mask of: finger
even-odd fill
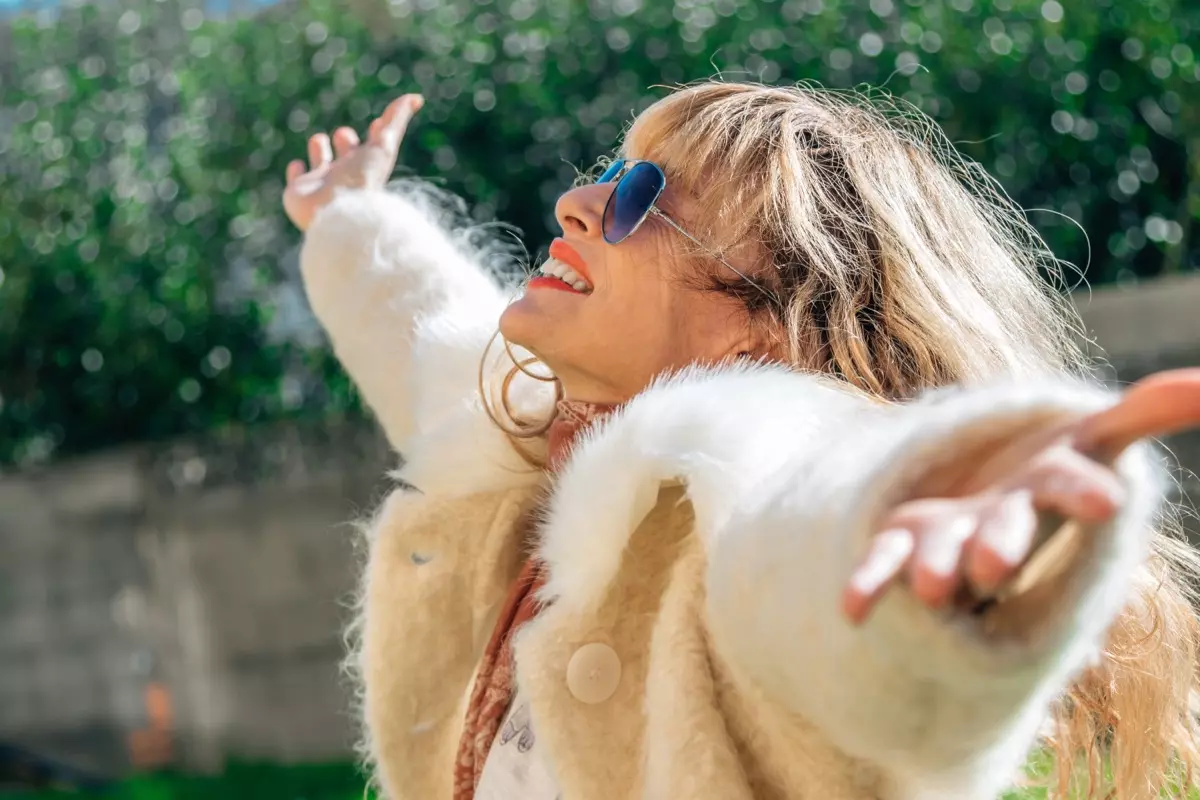
[[[986,596],[1011,579],[1030,554],[1038,524],[1032,492],[1026,489],[1007,493],[983,515],[976,534],[967,545],[965,559],[965,575],[978,594]]]
[[[333,155],[330,140],[327,134],[321,133],[315,135],[309,139],[308,148],[308,152],[310,163],[310,170],[316,170],[322,168],[332,161]]]
[[[963,579],[962,564],[965,546],[976,530],[978,523],[977,513],[960,510],[946,516],[932,518],[924,530],[917,531],[917,544],[916,551],[909,565],[911,590],[915,596],[930,608],[939,608],[950,602],[962,584]]]
[[[1126,491],[1117,476],[1106,467],[1069,448],[1058,447],[1039,458],[1032,467],[1019,477],[1016,488],[1024,488],[1033,492],[1034,504],[1038,510],[1058,512],[1066,517],[1089,523],[1107,522],[1125,502]]]
[[[398,147],[413,116],[424,104],[424,98],[417,94],[406,94],[389,104],[381,116],[382,122],[380,133],[380,143],[389,148]]]
[[[1115,458],[1132,443],[1142,438],[1163,436],[1200,425],[1200,368],[1189,368],[1156,373],[1134,384],[1115,406],[1093,415],[1082,421],[1075,436],[1075,446],[1081,451],[1106,460]]]
[[[903,528],[890,528],[875,535],[866,556],[853,574],[843,593],[842,602],[843,612],[853,624],[859,624],[865,620],[880,598],[902,573],[916,546],[912,532]]]
[[[368,142],[375,143],[380,143],[380,135],[383,125],[383,121],[382,117],[378,117],[370,123],[368,130]]]
[[[333,140],[334,151],[337,157],[343,157],[360,144],[359,138],[357,134],[352,128],[346,127],[341,127],[334,131]]]
[[[286,169],[286,181],[288,185],[305,173],[305,165],[303,161],[297,159],[289,162]]]

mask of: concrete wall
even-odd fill
[[[120,625],[114,612],[116,599],[128,588],[144,584],[144,570],[136,551],[140,519],[138,482],[124,459],[108,457],[64,466],[40,476],[0,480],[0,739],[14,739],[28,747],[71,755],[86,755],[89,763],[120,762],[124,752],[124,728],[137,723],[142,696],[139,655],[148,652],[148,644]]]
[[[1093,355],[1102,355],[1108,361],[1107,376],[1115,382],[1128,383],[1157,370],[1200,366],[1200,275],[1159,279],[1152,283],[1107,289],[1075,298],[1088,332],[1098,347],[1093,349]],[[1164,443],[1179,462],[1178,478],[1193,506],[1200,504],[1200,430],[1169,438]],[[1200,542],[1200,519],[1185,518],[1185,524],[1193,541]]]
[[[382,491],[389,454],[372,429],[333,426],[317,429],[269,428],[168,445],[128,448],[53,465],[43,472],[0,477],[0,738],[107,773],[168,762],[201,769],[218,766],[225,757],[304,760],[348,757],[351,734],[346,690],[339,677],[340,634],[354,570],[353,530],[345,523],[369,509]],[[1108,349],[1118,377],[1129,381],[1150,370],[1200,362],[1200,276],[1131,289],[1102,292],[1080,303],[1087,325]],[[1172,441],[1183,463],[1200,471],[1200,435]]]
[[[390,460],[375,432],[354,426],[320,431],[284,427],[161,447],[130,448],[58,464],[43,472],[0,479],[0,739],[104,773],[175,762],[198,768],[217,767],[228,755],[275,760],[345,759],[352,741],[346,690],[338,675],[344,610],[352,585],[355,534],[348,522],[371,508]]]

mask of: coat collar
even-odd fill
[[[655,505],[663,485],[685,484],[700,536],[711,537],[725,519],[756,493],[807,440],[818,420],[836,419],[831,410],[854,402],[831,381],[773,366],[741,365],[716,368],[690,368],[657,381],[628,403],[582,431],[572,442],[570,457],[553,478],[525,462],[505,435],[490,421],[476,393],[438,415],[437,424],[420,430],[409,442],[404,463],[394,476],[427,494],[452,497],[511,490],[548,491],[540,527],[539,557],[547,563],[548,578],[540,593],[543,599],[580,608],[596,608],[617,572],[629,538]],[[530,380],[513,393],[522,409],[545,412],[555,400],[549,387]]]
[[[658,502],[661,488],[683,484],[695,518],[696,531],[706,546],[725,521],[755,498],[811,436],[818,419],[836,419],[836,406],[857,407],[858,402],[826,380],[802,375],[779,368],[758,366],[692,369],[660,381],[581,436],[555,483],[545,508],[538,554],[546,563],[548,576],[540,597],[581,611],[597,609],[618,571],[630,537]]]

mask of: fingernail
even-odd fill
[[[414,95],[410,103],[410,107],[414,112],[418,110],[423,107],[425,101],[423,96],[418,94],[419,95]]]
[[[961,560],[963,544],[974,532],[978,520],[972,515],[954,517],[942,525],[932,530],[923,537],[920,555],[920,563],[928,572],[941,577],[952,575],[957,571]]]
[[[1056,495],[1064,497],[1081,493],[1083,487],[1077,479],[1070,475],[1064,474],[1060,472],[1052,474],[1047,478],[1044,487],[1044,491],[1049,494]]]
[[[996,510],[996,516],[985,525],[980,537],[982,543],[1008,564],[1017,564],[1027,556],[1037,524],[1036,514],[1034,510],[1032,491],[1023,490],[1012,493],[1005,498]]]
[[[904,528],[890,528],[875,535],[867,558],[851,577],[850,584],[853,589],[865,595],[873,594],[882,585],[892,578],[913,552],[913,534]]]
[[[1055,474],[1048,478],[1044,489],[1045,493],[1058,498],[1060,503],[1068,504],[1068,511],[1072,506],[1077,513],[1089,520],[1094,517],[1105,518],[1125,502],[1125,489],[1115,480],[1086,479],[1071,475]],[[1104,504],[1100,510],[1094,506],[1097,502]]]

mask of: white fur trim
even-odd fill
[[[548,509],[540,554],[550,568],[542,596],[583,608],[595,606],[616,573],[626,542],[654,503],[662,483],[679,480],[688,484],[700,532],[711,532],[762,482],[778,470],[812,439],[818,427],[843,421],[866,404],[836,388],[831,381],[774,367],[738,366],[716,370],[690,369],[657,382],[576,443],[571,460],[561,474]]]
[[[478,394],[479,365],[508,299],[483,263],[504,256],[480,247],[474,229],[462,226],[461,209],[453,208],[453,198],[417,181],[394,184],[390,190],[341,190],[313,221],[301,252],[301,265],[310,303],[331,338],[336,353],[405,462],[396,476],[426,493],[453,496],[532,485],[541,480],[487,417]],[[510,399],[518,412],[536,419],[548,412],[553,400],[551,386],[522,377],[515,382]],[[499,381],[511,363],[500,346],[496,346],[485,371],[489,380]]]
[[[435,424],[418,417],[456,406],[471,394],[482,349],[507,301],[503,292],[479,264],[479,255],[441,224],[427,190],[412,189],[404,195],[380,190],[342,190],[317,214],[306,235],[299,262],[311,306],[328,333],[336,353],[380,421],[393,446],[401,450],[417,428]],[[414,364],[414,350],[426,349],[425,364]]]

